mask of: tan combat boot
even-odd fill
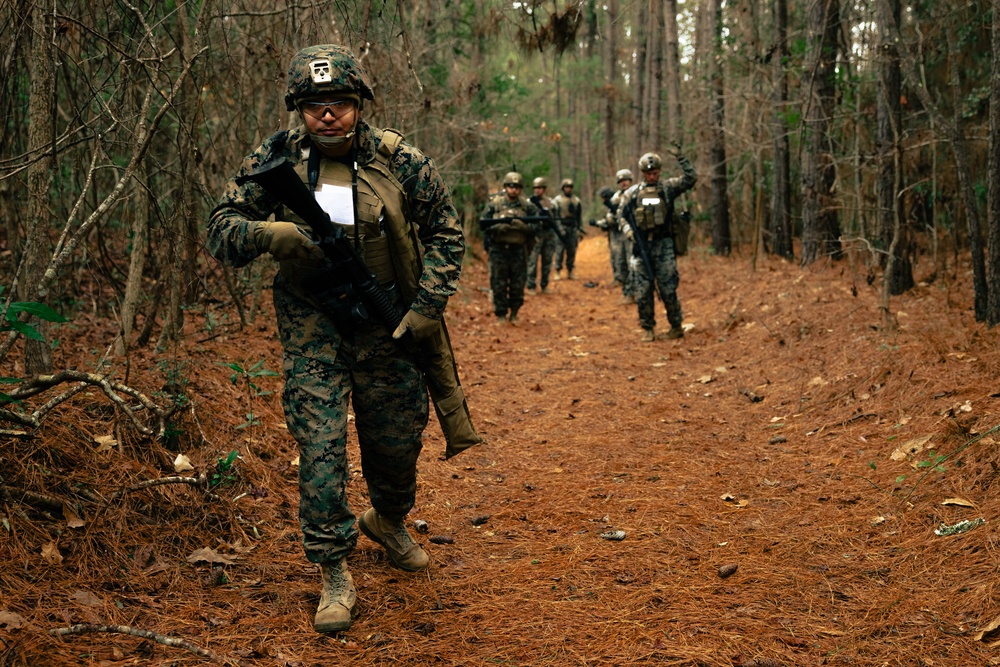
[[[684,334],[683,328],[678,326],[672,326],[670,330],[667,332],[666,337],[668,339],[674,339],[683,338]]]
[[[646,343],[650,343],[655,341],[655,331],[652,329],[645,329],[643,334],[641,338],[641,342]]]
[[[351,625],[353,612],[356,604],[357,594],[353,579],[347,568],[346,559],[321,565],[323,584],[321,596],[314,622],[314,629],[320,633],[326,633],[337,632],[349,629]]]
[[[402,520],[393,523],[381,517],[374,508],[370,508],[358,520],[360,530],[369,538],[383,547],[393,564],[398,568],[409,571],[417,571],[425,569],[428,565],[429,559],[425,551],[416,543],[411,538]]]

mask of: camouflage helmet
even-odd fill
[[[573,180],[568,178],[564,178],[561,182],[560,187],[563,188],[568,187],[566,186],[573,187],[574,185]]]
[[[658,154],[650,152],[643,155],[639,160],[639,167],[641,171],[646,172],[662,168],[662,160]]]
[[[622,169],[616,172],[616,182],[619,183],[624,180],[634,180],[633,173],[628,169]]]
[[[520,173],[512,171],[507,173],[504,177],[503,182],[503,186],[514,185],[522,187],[524,183],[522,175]]]
[[[547,188],[547,180],[543,177],[536,177],[533,181],[533,188]]]
[[[294,111],[298,100],[327,93],[348,92],[354,93],[362,99],[374,100],[373,93],[368,76],[353,54],[347,48],[337,45],[326,44],[307,47],[299,51],[292,59],[289,67],[285,100],[287,111]]]

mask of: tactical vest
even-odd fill
[[[645,184],[638,189],[635,194],[635,202],[634,215],[636,224],[640,230],[648,231],[659,228],[663,231],[669,233],[669,226],[671,222],[670,210],[657,184]]]
[[[352,225],[337,225],[344,228],[352,244],[356,243],[365,264],[384,287],[396,283],[405,304],[410,303],[416,296],[422,269],[416,230],[407,217],[405,195],[399,182],[389,169],[388,162],[404,137],[394,130],[385,129],[378,150],[372,162],[359,167],[357,179],[357,229]],[[300,296],[310,300],[312,295],[303,288],[315,287],[315,281],[324,278],[320,265],[300,260],[281,261],[281,270],[299,289]],[[317,186],[326,183],[351,187],[351,176],[349,167],[336,161],[322,159]],[[296,174],[308,185],[308,154],[311,149],[303,147],[302,158],[295,167]],[[306,223],[287,209],[283,214],[284,218],[307,228]]]
[[[495,218],[520,218],[526,216],[527,212],[524,203],[521,199],[511,202],[506,195],[501,194],[494,197],[491,203]],[[514,245],[524,245],[528,240],[528,233],[521,229],[505,229],[507,230],[494,232],[491,240],[498,243],[504,243]]]

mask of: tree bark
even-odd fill
[[[683,145],[682,128],[682,115],[680,85],[680,69],[678,27],[677,20],[677,0],[665,0],[664,7],[665,91],[667,115],[667,141]]]
[[[54,9],[41,0],[33,6],[31,45],[29,64],[30,78],[28,149],[33,154],[40,154],[52,150],[52,155],[41,157],[28,168],[28,192],[27,237],[22,256],[22,268],[18,289],[18,298],[23,301],[32,301],[39,296],[43,302],[50,300],[47,288],[38,295],[37,290],[51,255],[51,242],[49,236],[49,190],[52,180],[55,147],[53,117],[56,69],[53,64],[52,25],[49,14]],[[52,369],[51,345],[47,340],[25,339],[24,358],[25,373],[30,376],[50,373]],[[35,317],[32,325],[44,336],[47,326]]]
[[[774,0],[774,43],[772,57],[773,107],[772,114],[773,168],[773,201],[770,228],[770,253],[789,259],[793,258],[791,206],[789,131],[787,122],[788,112],[788,79],[787,66],[789,54],[787,39],[787,0]]]
[[[710,123],[711,143],[710,159],[712,178],[711,206],[713,225],[712,241],[715,255],[729,256],[732,249],[727,187],[727,162],[725,140],[725,118],[724,79],[722,63],[722,0],[711,0],[711,10],[708,18],[713,21],[713,31],[715,48],[711,60]]]
[[[618,80],[617,26],[618,10],[618,0],[608,0],[606,7],[605,57],[605,65],[606,87],[602,112],[605,135],[605,156],[608,172],[614,172],[618,167],[618,159],[616,154],[615,105]]]
[[[641,0],[637,3],[639,8],[635,34],[635,67],[632,85],[633,89],[633,125],[635,129],[632,154],[637,157],[648,150],[645,146],[646,126],[647,120],[643,113],[643,101],[645,97],[646,75],[646,34],[648,19],[648,5],[646,0]]]
[[[987,324],[992,327],[1000,322],[1000,0],[992,0],[993,17],[992,32],[992,47],[990,111],[989,130],[989,178],[988,249],[989,259]]]
[[[835,72],[839,26],[839,0],[818,0],[811,5],[807,43],[809,59],[803,87],[806,107],[804,129],[802,167],[803,223],[801,264],[805,266],[824,256],[840,259],[839,223],[835,199],[836,172],[829,133],[830,123],[836,103]]]
[[[901,162],[901,144],[902,118],[900,106],[901,82],[898,51],[885,26],[900,23],[900,0],[886,0],[878,5],[880,40],[877,59],[878,80],[877,85],[877,150],[878,158],[877,197],[882,245],[890,255],[882,255],[882,265],[886,272],[884,279],[888,281],[889,295],[900,295],[914,286],[912,267],[913,248],[903,214],[900,193],[902,174],[898,172]]]

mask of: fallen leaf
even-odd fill
[[[927,435],[912,439],[898,446],[889,457],[895,461],[901,461],[925,449],[928,442],[932,439],[933,435]]]
[[[301,457],[297,456],[295,458],[291,460],[290,465],[294,467],[298,467],[300,463],[300,458]]]
[[[224,555],[220,554],[214,550],[208,547],[195,550],[185,559],[190,563],[206,562],[209,563],[219,563],[229,565],[234,563],[234,560]]]
[[[174,469],[177,473],[196,470],[192,464],[191,465],[190,459],[185,455],[179,453],[173,463]]]
[[[988,624],[973,637],[974,641],[982,641],[987,643],[990,648],[995,648],[1000,646],[1000,631],[997,630],[1000,628],[1000,615]]]
[[[99,606],[103,605],[103,601],[91,592],[82,590],[77,590],[74,594],[69,597],[84,605],[93,606]]]
[[[94,442],[98,445],[97,450],[99,452],[103,452],[110,451],[118,445],[118,441],[111,435],[103,435],[93,437]]]
[[[698,378],[697,382],[704,384],[710,383],[713,381],[713,377],[710,375],[705,375]]]
[[[41,554],[44,560],[49,563],[57,566],[63,562],[63,558],[58,549],[57,544],[53,541],[51,541],[42,546],[41,550]]]
[[[816,376],[808,382],[808,386],[823,386],[829,383],[820,376]]]
[[[72,528],[80,528],[85,526],[85,523],[73,510],[68,503],[64,503],[62,509],[63,515],[67,523],[67,527]]]
[[[22,628],[27,624],[24,618],[13,612],[0,610],[0,626],[4,627],[9,630]]]
[[[975,508],[975,504],[971,502],[962,498],[954,497],[945,499],[940,503],[943,505],[956,506],[960,506],[970,508]]]

